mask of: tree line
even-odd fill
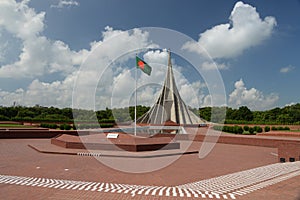
[[[225,123],[230,124],[300,124],[300,103],[292,105],[281,108],[277,107],[269,110],[263,111],[252,111],[246,106],[242,106],[236,109],[228,107],[206,107],[198,109],[198,114],[204,119],[208,121],[219,122],[223,119],[218,117],[218,113],[226,113]],[[216,117],[213,121],[211,118],[211,115],[212,111]]]
[[[106,109],[97,111],[89,110],[67,108],[45,107],[36,105],[32,107],[19,106],[11,107],[0,107],[0,121],[36,121],[45,122],[43,121],[52,122],[73,123],[74,119],[81,121],[88,121],[93,120],[96,116],[99,122],[106,123],[125,122],[134,120],[134,107]],[[284,107],[282,108],[275,108],[264,111],[252,111],[246,106],[242,106],[238,108],[222,107],[205,107],[197,109],[193,109],[191,110],[205,120],[215,122],[224,122],[224,114],[226,113],[225,123],[232,124],[300,124],[300,103]],[[138,105],[137,108],[137,118],[141,116],[148,111],[150,107]]]
[[[91,110],[77,109],[67,108],[45,107],[37,105],[32,107],[19,106],[11,107],[0,107],[0,121],[17,121],[40,122],[50,122],[71,123],[75,120],[81,122],[89,122],[94,121],[95,116],[99,122],[103,124],[105,123],[124,122],[133,120],[135,111],[134,107],[124,108],[115,108],[111,109],[107,108],[104,110],[95,111]],[[138,105],[137,108],[137,117],[140,117],[150,109],[150,107],[142,106]]]

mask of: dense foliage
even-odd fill
[[[252,111],[245,106],[240,107],[236,109],[231,108],[227,107],[223,107],[223,109],[226,109],[226,118],[225,123],[230,124],[300,124],[300,103],[294,105],[288,106],[281,108],[275,108],[270,110],[262,111]],[[199,108],[199,113],[202,118],[208,121],[216,122],[220,122],[219,119],[212,120],[211,117],[212,110],[217,113],[221,108],[217,107],[212,108],[210,107]]]
[[[116,122],[126,122],[134,120],[134,107],[107,109],[98,111],[66,108],[45,107],[39,106],[29,107],[18,106],[14,107],[0,107],[0,121],[10,121],[8,120],[16,121],[43,122],[56,122],[68,124],[73,123],[75,117],[78,122],[91,121],[97,117],[100,124],[110,124]],[[223,123],[225,115],[226,113],[226,118],[225,123],[230,124],[300,124],[300,103],[293,105],[280,108],[276,108],[265,111],[251,111],[248,107],[244,106],[235,109],[228,107],[205,107],[198,109],[193,109],[193,111],[204,119],[208,121]],[[138,105],[137,108],[137,118],[141,116],[148,111],[150,107]]]
[[[44,107],[40,106],[28,107],[19,106],[15,107],[0,107],[0,121],[16,121],[39,122],[57,122],[66,124],[73,123],[74,119],[76,119],[76,122],[88,122],[93,121],[97,118],[99,123],[105,126],[111,126],[107,124],[115,123],[115,121],[121,122],[132,121],[134,118],[134,114],[135,112],[134,107],[124,108],[117,108],[111,109],[107,108],[104,110],[97,111],[89,110],[78,109],[66,108],[61,109],[53,107]],[[151,108],[144,106],[137,106],[137,117],[139,117],[149,110]],[[85,126],[94,126],[92,125],[82,125]]]

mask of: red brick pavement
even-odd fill
[[[133,174],[117,171],[102,164],[93,157],[86,157],[65,155],[45,154],[40,153],[26,146],[30,143],[34,143],[38,144],[49,140],[40,139],[32,140],[27,139],[17,140],[0,140],[0,174],[7,175],[34,177],[39,177],[83,181],[92,181],[114,183],[134,184],[145,185],[165,185],[167,186],[178,185],[210,178],[214,177],[270,164],[277,162],[277,158],[273,154],[277,154],[277,149],[273,148],[222,144],[217,144],[213,151],[206,158],[201,160],[194,154],[182,156],[176,161],[170,165],[160,170],[148,173],[138,174]],[[0,184],[0,199],[179,199],[174,197],[138,196],[133,197],[125,194],[116,194],[108,193],[67,190],[3,184]],[[240,199],[295,199],[299,193],[300,183],[300,178],[296,177],[277,184],[237,198]],[[146,160],[150,161],[164,159],[165,158],[151,158]],[[127,160],[118,158],[120,165]]]

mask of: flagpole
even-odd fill
[[[137,107],[136,109],[137,103],[137,67],[135,67],[135,118],[134,122],[135,120],[134,127],[134,134],[136,137],[136,127],[137,117],[136,119],[137,115]]]

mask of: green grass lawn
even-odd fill
[[[300,132],[300,130],[290,130],[290,132]]]
[[[0,128],[35,128],[37,127],[23,125],[19,124],[0,124]]]

